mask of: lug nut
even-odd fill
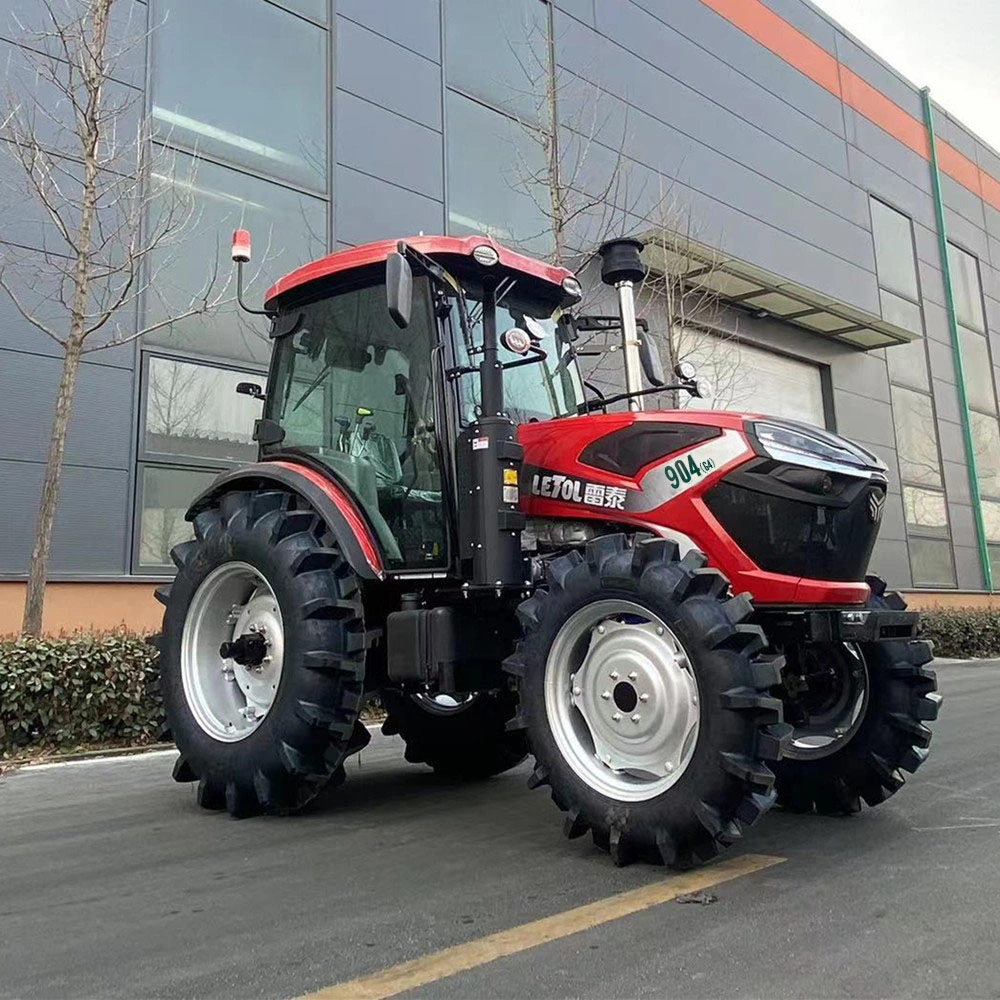
[[[634,681],[636,680],[638,675],[635,671],[631,671],[628,675],[629,680]]]
[[[609,700],[611,697],[611,693],[606,690],[601,693],[601,698],[605,700]]]
[[[667,774],[672,773],[674,769],[674,765],[671,761],[667,761],[664,765],[664,769]]]
[[[662,636],[664,633],[664,628],[661,626],[657,626],[656,631],[657,635]]]
[[[639,700],[644,703],[648,701],[649,697],[648,693],[641,693],[639,696]]]
[[[605,634],[606,629],[604,625],[598,625],[597,630],[598,634]]]
[[[639,722],[641,718],[640,714],[636,713],[631,716],[631,720],[634,724]]]
[[[611,679],[617,681],[619,678],[619,672],[612,670],[609,675]]]
[[[578,696],[581,694],[581,688],[579,687],[573,687],[572,692],[573,690],[573,695]]]
[[[615,712],[612,716],[612,720],[617,722],[621,720],[622,716],[619,712]]]

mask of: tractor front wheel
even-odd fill
[[[871,807],[885,801],[904,784],[903,771],[913,773],[925,760],[932,733],[924,723],[936,719],[942,698],[936,692],[936,675],[925,666],[934,656],[928,642],[920,640],[844,644],[816,644],[785,651],[795,679],[795,696],[785,698],[785,716],[794,728],[784,756],[776,767],[778,803],[791,811],[843,815],[859,812],[863,801]],[[902,610],[906,607],[899,595],[885,590],[884,582],[872,576],[868,581],[872,588],[868,608]]]
[[[590,830],[596,845],[610,851],[616,865],[643,858],[682,868],[711,858],[740,837],[772,804],[774,776],[767,763],[778,758],[785,735],[780,702],[767,694],[779,676],[780,660],[757,658],[764,645],[761,629],[743,623],[752,610],[748,598],[731,596],[727,581],[695,551],[678,560],[677,544],[666,540],[610,535],[593,540],[583,553],[574,550],[548,562],[546,584],[518,609],[526,638],[504,667],[518,677],[521,719],[537,762],[529,785],[549,784],[554,802],[566,814],[565,833],[572,838]]]
[[[198,802],[207,809],[226,809],[236,818],[263,812],[292,812],[304,806],[329,782],[343,777],[343,758],[364,743],[367,734],[357,721],[364,678],[365,634],[359,585],[321,518],[296,495],[276,490],[228,493],[194,519],[195,539],[177,546],[172,554],[179,569],[173,584],[156,592],[166,606],[160,645],[160,687],[169,727],[181,755],[173,772],[178,781],[198,781]]]

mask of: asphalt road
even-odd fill
[[[304,817],[236,821],[197,809],[192,787],[171,782],[169,755],[21,771],[0,780],[0,997],[288,997],[304,993],[666,878],[665,870],[638,865],[618,870],[586,840],[564,841],[559,815],[544,793],[525,789],[527,766],[477,787],[453,785],[403,761],[395,740],[376,740],[350,768],[348,783]],[[705,906],[669,902],[422,986],[407,997],[999,997],[1000,920],[1000,665],[939,667],[940,687],[946,698],[927,765],[887,805],[844,820],[771,813],[735,853],[775,855],[785,862],[716,887],[717,903]]]

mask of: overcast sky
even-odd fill
[[[812,0],[816,4],[918,86],[929,86],[936,103],[946,109],[995,148],[1000,150],[1000,0]]]

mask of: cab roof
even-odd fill
[[[527,275],[548,284],[561,292],[563,279],[574,276],[572,272],[564,268],[551,265],[505,248],[488,236],[472,235],[467,237],[423,236],[384,240],[334,252],[300,267],[281,278],[266,292],[265,308],[274,309],[279,298],[300,287],[326,277],[385,261],[390,253],[394,252],[401,240],[420,252],[433,257],[448,256],[465,257],[484,273],[491,269],[473,262],[472,254],[477,247],[488,245],[496,251],[499,258],[497,267]]]

